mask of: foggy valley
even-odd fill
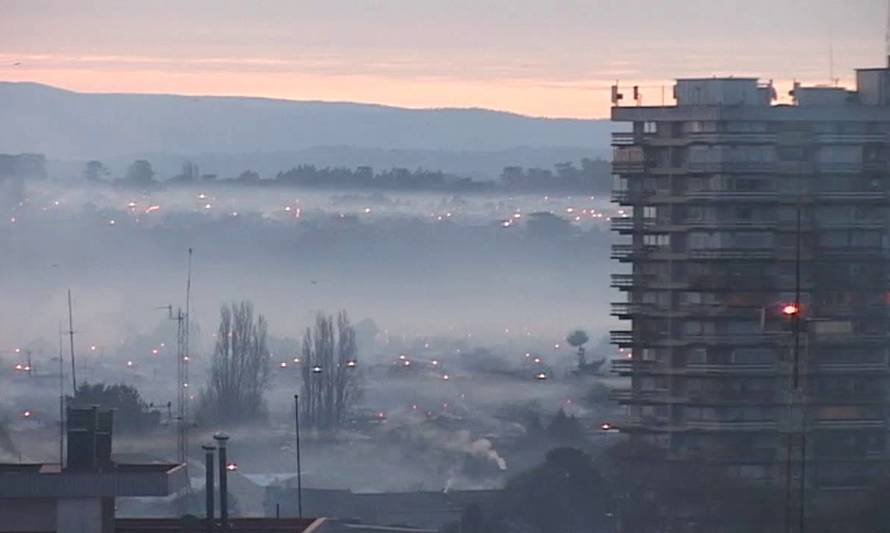
[[[540,0],[222,1],[0,0],[0,533],[886,533],[890,492],[890,21],[889,0],[702,0],[548,2]]]

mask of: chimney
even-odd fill
[[[94,470],[112,467],[113,410],[101,409],[97,406],[80,407],[72,406],[67,408],[67,469],[82,470]]]
[[[217,446],[219,451],[218,458],[219,475],[220,509],[220,529],[224,530],[228,528],[228,502],[227,479],[227,453],[226,444],[229,437],[224,433],[216,433],[213,437],[217,442]]]
[[[68,407],[67,412],[67,469],[80,470],[95,470],[97,466],[97,444],[98,406],[89,407]]]
[[[208,444],[201,447],[205,452],[205,479],[206,523],[205,529],[206,533],[212,533],[214,528],[214,521],[215,517],[214,506],[215,489],[214,474],[214,452],[216,448],[212,445]]]
[[[113,423],[114,413],[112,409],[97,410],[97,419],[95,440],[96,444],[96,460],[98,468],[106,468],[111,466]]]

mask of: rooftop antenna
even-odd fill
[[[829,26],[829,76],[830,84],[836,87],[839,83],[839,80],[835,76],[834,40],[833,33],[833,26]]]
[[[887,22],[885,42],[885,53],[887,60],[886,66],[890,69],[890,0],[888,0]]]
[[[73,317],[71,291],[69,288],[67,294],[69,331],[68,332],[69,338],[70,358],[71,362],[72,378],[73,389],[72,393],[76,396],[77,391],[76,368],[75,359],[74,340]]]

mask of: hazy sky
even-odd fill
[[[676,77],[721,74],[756,75],[784,84],[795,78],[815,83],[828,83],[832,42],[836,77],[848,83],[853,67],[880,65],[884,60],[887,1],[879,0],[327,0],[312,2],[296,0],[170,0],[140,1],[80,0],[0,0],[0,80],[38,81],[76,90],[103,92],[162,92],[372,102],[412,107],[486,107],[542,116],[600,117],[608,115],[608,86],[616,80],[645,87],[644,103],[661,103],[661,87]]]

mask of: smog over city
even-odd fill
[[[890,451],[890,280],[890,46],[887,2],[812,0],[568,2],[515,1],[148,2],[0,0],[0,531],[100,532],[211,531],[522,533],[883,531]]]

